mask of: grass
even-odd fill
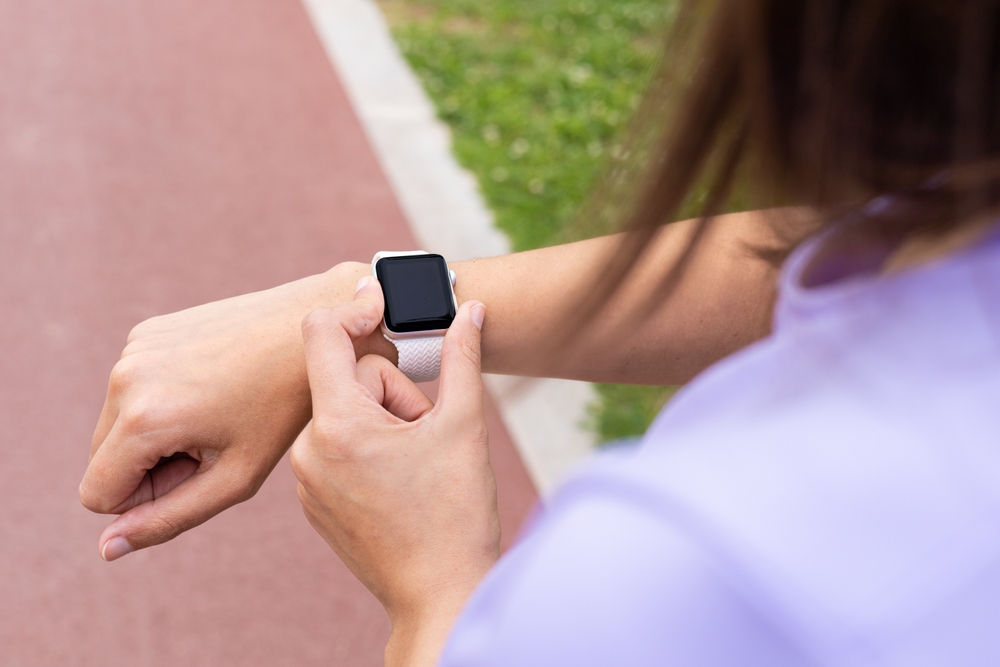
[[[401,50],[422,81],[443,120],[452,128],[456,158],[475,175],[500,229],[507,233],[515,250],[525,250],[558,243],[604,167],[623,153],[618,140],[647,84],[660,51],[660,40],[675,3],[669,0],[379,0]],[[591,407],[588,424],[602,442],[641,434],[673,391],[667,388],[596,385],[600,401]]]
[[[594,386],[601,400],[588,407],[588,426],[598,434],[602,442],[608,442],[642,434],[677,388],[669,387],[651,387],[631,385],[598,384]]]

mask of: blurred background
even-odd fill
[[[621,138],[658,59],[660,40],[673,15],[671,1],[467,0],[242,0],[111,1],[0,0],[0,343],[0,567],[0,665],[378,665],[389,626],[380,607],[312,531],[301,515],[287,461],[282,463],[255,498],[166,545],[106,565],[97,557],[97,538],[109,519],[84,511],[75,495],[110,372],[133,325],[151,316],[278,284],[389,248],[419,245],[385,168],[387,158],[356,107],[357,98],[328,44],[357,12],[375,12],[399,49],[370,58],[396,58],[419,83],[453,138],[451,158],[475,177],[480,195],[512,249],[521,250],[572,239],[589,188],[628,153]],[[538,497],[538,476],[525,467],[525,444],[510,436],[502,399],[489,407],[492,454],[497,471],[506,546]],[[599,386],[579,427],[599,443],[641,433],[671,389]]]

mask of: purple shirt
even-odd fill
[[[810,242],[791,257],[783,273],[773,335],[707,370],[674,399],[638,447],[603,455],[554,493],[519,544],[499,562],[471,599],[452,632],[441,667],[670,666],[897,665],[1000,666],[1000,234],[949,258],[890,276],[854,276],[828,286],[804,290],[798,279],[819,241]]]

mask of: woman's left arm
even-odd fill
[[[379,325],[384,307],[381,289],[374,279],[362,279],[353,302],[310,314],[302,324],[314,418],[292,447],[291,462],[299,482],[298,493],[309,521],[386,609],[393,627],[385,657],[387,667],[435,665],[451,627],[470,594],[498,558],[500,533],[495,481],[489,458],[480,372],[480,332],[486,307],[475,301],[463,303],[443,343],[440,393],[436,406],[388,360],[372,355],[357,361],[353,341],[369,336]]]

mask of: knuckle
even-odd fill
[[[119,417],[121,430],[124,436],[138,436],[159,429],[164,422],[161,409],[155,407],[150,401],[136,401],[121,411]]]
[[[310,454],[308,447],[300,442],[298,442],[291,448],[289,460],[293,473],[300,483],[304,481],[310,468],[309,460]]]
[[[331,318],[331,309],[320,309],[309,312],[303,319],[302,324],[302,330],[303,336],[307,339],[315,336],[327,328]]]
[[[325,321],[325,311],[322,309],[317,309],[309,312],[303,319],[302,325],[304,331],[310,331],[315,329]]]
[[[314,439],[325,448],[338,447],[341,443],[344,437],[344,433],[345,429],[344,420],[327,414],[314,415],[313,421],[312,434]]]
[[[124,357],[115,364],[110,374],[109,381],[109,394],[114,395],[118,395],[124,392],[136,379],[138,373],[137,369],[137,365],[133,357]]]
[[[237,472],[235,476],[234,489],[234,499],[235,503],[242,503],[253,498],[260,489],[264,480],[256,471],[248,467],[247,469]]]
[[[303,475],[315,474],[316,467],[323,461],[330,459],[339,460],[354,460],[360,457],[363,452],[358,443],[359,434],[363,433],[365,428],[358,420],[354,420],[340,416],[336,417],[328,415],[314,415],[308,458],[303,456]]]
[[[255,496],[260,487],[256,483],[252,481],[246,484],[241,485],[234,495],[233,500],[233,504],[240,504],[250,500]]]

